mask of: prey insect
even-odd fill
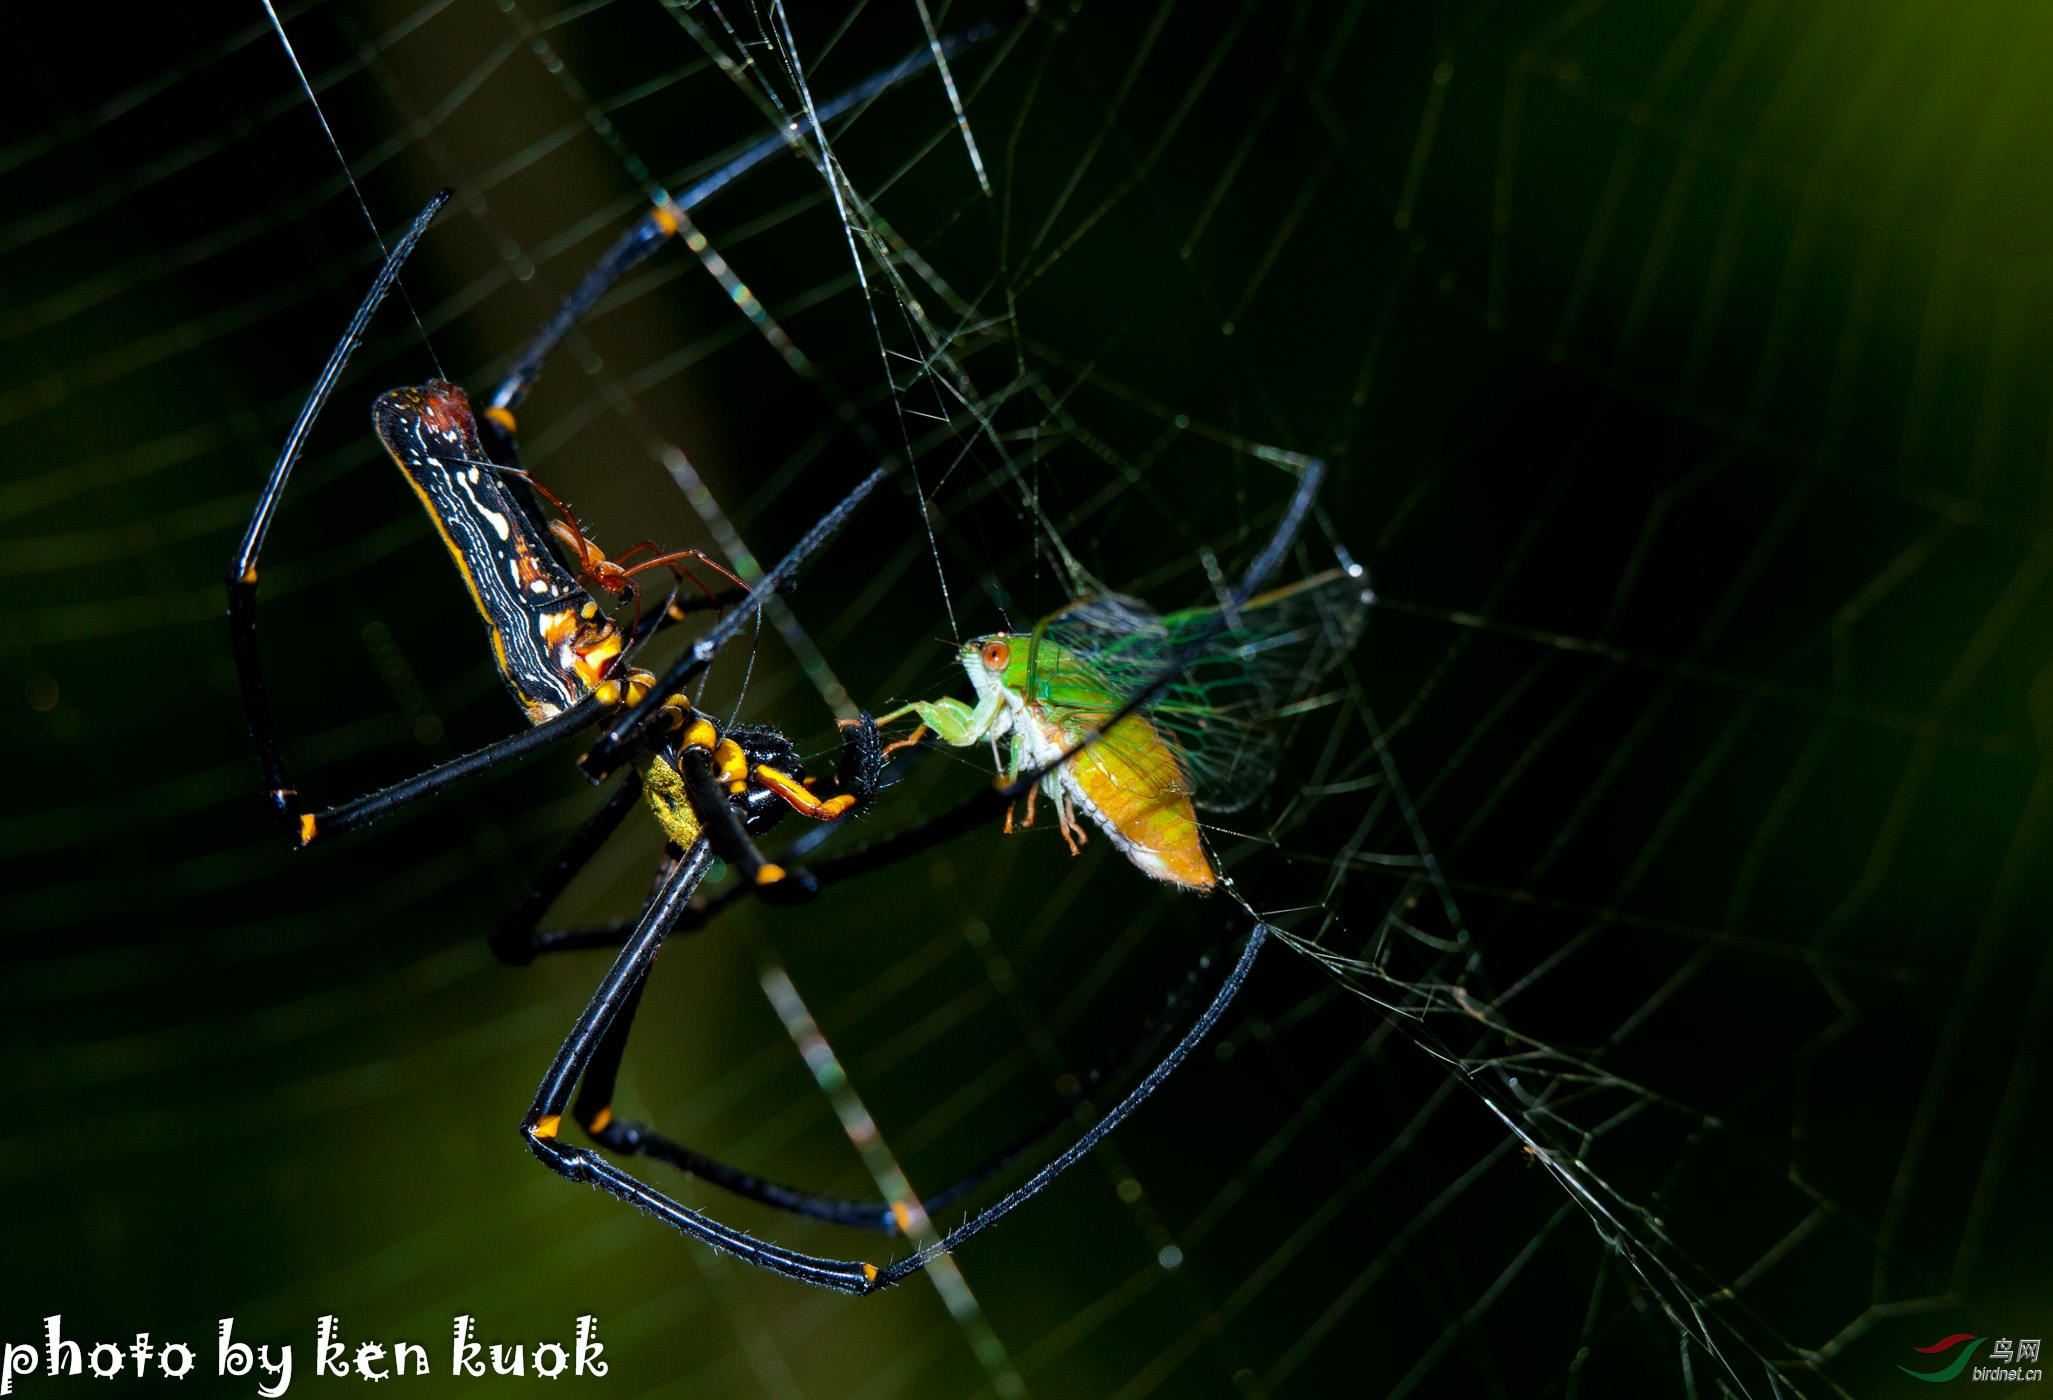
[[[930,729],[940,741],[958,748],[1009,738],[1008,778],[1016,782],[1029,769],[1044,774],[1027,792],[1026,826],[1040,794],[1054,801],[1062,834],[1074,854],[1086,836],[1076,817],[1083,812],[1140,869],[1163,882],[1198,891],[1212,890],[1219,877],[1204,846],[1194,808],[1233,813],[1253,803],[1275,779],[1278,743],[1268,722],[1283,706],[1295,702],[1354,645],[1370,598],[1359,565],[1350,565],[1252,599],[1235,610],[1197,609],[1159,617],[1136,599],[1108,595],[1081,600],[1040,622],[1027,634],[994,633],[961,644],[957,655],[978,696],[974,706],[955,699],[913,702],[881,717],[880,726],[913,714],[922,722],[907,744]],[[1149,701],[1114,721],[1112,716],[1180,654],[1188,654]]]
[[[580,579],[603,590],[615,599],[632,595],[635,611],[630,633],[639,628],[641,617],[641,592],[633,576],[654,569],[668,567],[680,584],[689,581],[703,600],[717,608],[720,598],[682,563],[691,558],[726,579],[736,587],[746,591],[747,583],[696,548],[662,553],[653,541],[644,540],[611,559],[582,529],[570,507],[528,473],[492,464],[497,471],[520,478],[556,511],[560,518],[547,522],[549,532],[563,548],[568,559],[574,560]],[[653,557],[626,568],[626,561],[647,550]],[[500,410],[509,424],[512,416]]]
[[[874,491],[886,468],[869,473],[754,584],[689,601],[673,593],[661,612],[620,625],[592,592],[640,595],[633,575],[683,562],[660,551],[632,566],[604,557],[551,495],[564,519],[548,523],[520,463],[514,414],[551,349],[632,265],[689,224],[680,200],[663,199],[619,241],[518,358],[481,415],[458,386],[438,381],[379,395],[371,412],[376,433],[427,512],[484,626],[498,671],[531,728],[381,791],[324,809],[305,803],[284,761],[263,678],[256,629],[259,554],[307,436],[400,269],[450,195],[446,190],[425,207],[392,250],[289,430],[227,577],[233,649],[271,808],[299,847],[327,841],[521,757],[600,727],[578,763],[595,783],[619,773],[612,790],[489,939],[508,964],[575,949],[620,949],[545,1073],[518,1130],[532,1154],[566,1179],[594,1186],[715,1248],[797,1281],[862,1296],[899,1281],[1011,1213],[1067,1170],[1144,1102],[1202,1039],[1240,990],[1268,933],[1258,920],[1198,1015],[1160,1059],[1081,1135],[1012,1190],[927,1246],[885,1264],[809,1255],[752,1237],[672,1198],[614,1160],[642,1156],[675,1166],[738,1195],[800,1216],[899,1238],[924,1210],[967,1196],[1074,1121],[1071,1104],[956,1183],[919,1200],[850,1201],[764,1180],[614,1115],[613,1087],[648,976],[667,936],[700,926],[737,897],[802,904],[828,885],[877,870],[1009,814],[1019,798],[1041,787],[1070,797],[1098,790],[1063,774],[1121,748],[1140,723],[1175,762],[1180,742],[1168,717],[1241,618],[1273,607],[1255,596],[1295,539],[1323,476],[1316,462],[1305,469],[1273,535],[1217,610],[1179,623],[1148,650],[1077,647],[1098,669],[1093,707],[1070,707],[1055,746],[1017,748],[1010,772],[955,807],[908,829],[814,865],[767,857],[755,843],[791,812],[828,824],[864,810],[886,781],[887,751],[879,726],[867,714],[843,724],[833,773],[809,777],[793,744],[773,728],[723,725],[694,709],[685,689]],[[550,906],[635,807],[646,808],[668,839],[651,895],[634,921],[569,930],[543,926]],[[704,609],[716,604],[721,614],[660,676],[633,665],[639,647],[659,630]],[[1116,1087],[1161,1040],[1203,981],[1195,974],[1164,1015],[1091,1089]],[[952,701],[913,706],[954,741],[996,723]],[[715,901],[695,898],[716,859],[739,875]],[[1088,797],[1082,807],[1110,831],[1125,828]],[[565,1141],[568,1117],[602,1152]],[[1049,623],[1059,642],[1075,629]]]

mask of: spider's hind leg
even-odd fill
[[[562,1117],[571,1112],[604,1142],[612,1125],[609,1100],[619,1059],[650,966],[711,864],[710,842],[700,840],[669,869],[623,948],[551,1063],[519,1128],[524,1142],[540,1162],[566,1179],[595,1187],[650,1214],[699,1241],[790,1278],[858,1296],[873,1290],[882,1271],[862,1261],[819,1258],[763,1242],[679,1203],[594,1152],[561,1140]],[[590,1084],[572,1108],[572,1096],[583,1080]],[[625,1141],[626,1128],[611,1137]]]
[[[607,1151],[622,1156],[640,1156],[659,1161],[750,1200],[808,1218],[890,1236],[899,1233],[890,1208],[885,1202],[849,1200],[808,1192],[745,1172],[667,1137],[647,1125],[617,1118],[612,1107],[622,1058],[647,981],[646,967],[629,991],[585,1067],[570,1113],[589,1138]]]

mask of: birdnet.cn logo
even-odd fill
[[[1974,1381],[2015,1382],[2036,1382],[2042,1378],[2042,1369],[2032,1364],[2039,1360],[2041,1339],[1996,1338],[1986,1357],[1987,1365],[1971,1365],[1989,1337],[1957,1332],[1926,1346],[1913,1348],[1919,1355],[1941,1363],[1936,1370],[1925,1370],[1899,1365],[1898,1369],[1918,1380],[1931,1383],[1951,1382],[1966,1376]]]

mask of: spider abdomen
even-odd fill
[[[573,707],[608,670],[624,644],[617,626],[596,607],[582,585],[564,569],[526,515],[502,487],[496,466],[485,456],[467,397],[453,384],[434,380],[423,386],[391,390],[375,401],[373,428],[427,510],[487,628],[501,675],[532,723],[541,723]]]

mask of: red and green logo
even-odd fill
[[[1920,1354],[1936,1356],[1957,1347],[1962,1347],[1955,1359],[1938,1370],[1926,1372],[1899,1366],[1899,1370],[1919,1380],[1934,1383],[1951,1381],[1959,1377],[1972,1361],[1974,1355],[1986,1338],[1958,1332],[1927,1346],[1914,1348]]]

